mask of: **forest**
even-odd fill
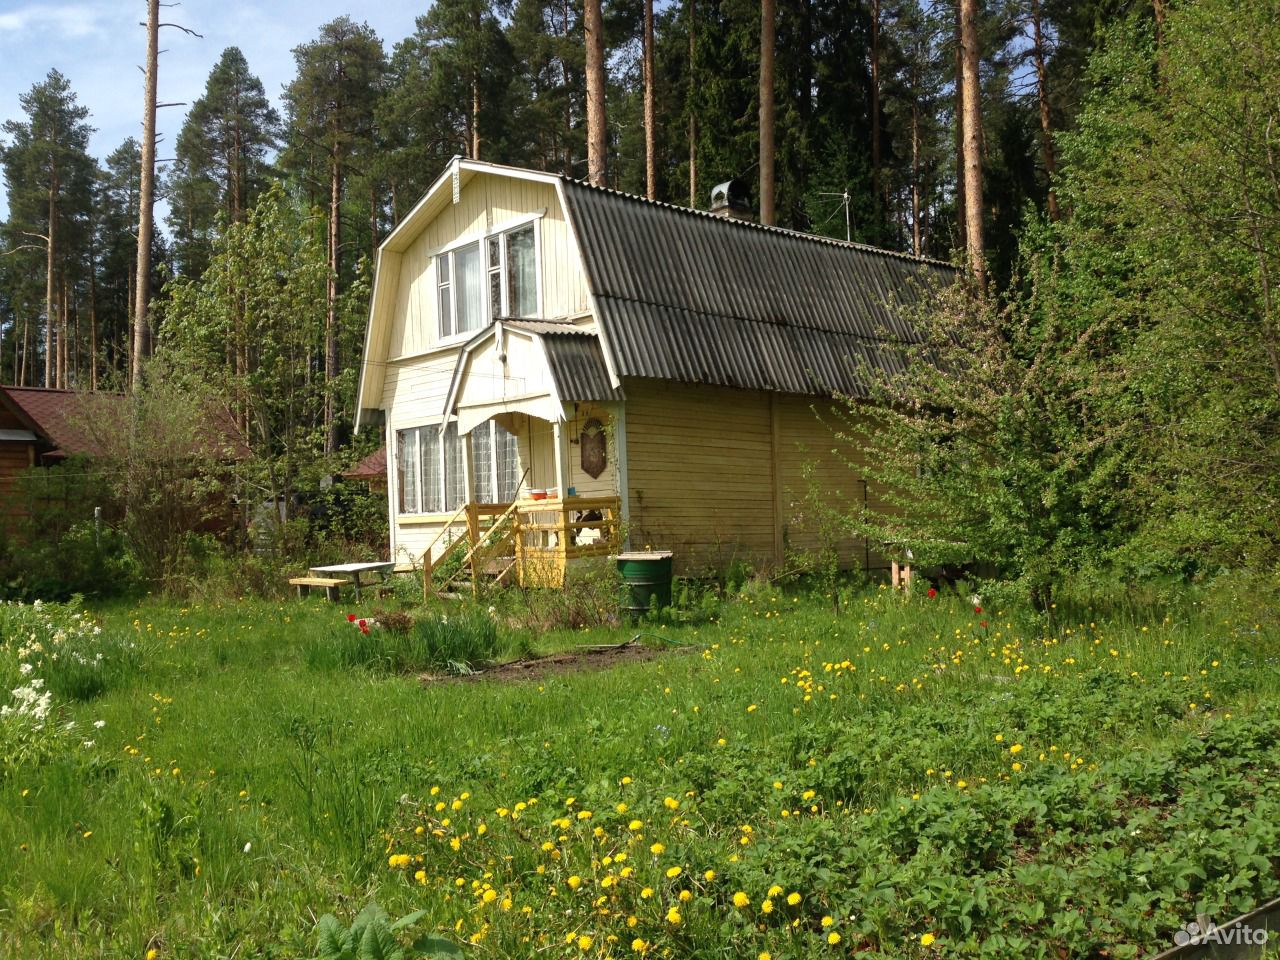
[[[80,389],[138,389],[145,360],[164,379],[215,388],[243,427],[272,489],[297,485],[310,465],[353,463],[353,394],[375,249],[454,155],[556,172],[675,204],[706,207],[712,185],[734,178],[750,186],[762,222],[968,265],[971,282],[920,323],[935,357],[883,389],[876,432],[846,438],[875,452],[882,479],[914,506],[910,517],[859,517],[850,521],[938,559],[983,559],[1044,586],[1067,570],[1122,570],[1130,576],[1271,567],[1278,554],[1280,351],[1274,288],[1280,232],[1280,180],[1276,160],[1280,35],[1275,2],[1069,0],[617,2],[436,0],[406,38],[381,38],[356,18],[338,17],[292,49],[297,74],[276,99],[235,46],[222,51],[164,164],[131,138],[98,160],[89,145],[93,119],[57,70],[34,82],[4,126],[1,153],[9,214],[0,231],[0,383]],[[149,210],[160,197],[168,213],[153,229]]]

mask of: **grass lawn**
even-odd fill
[[[101,608],[104,690],[81,682],[57,722],[76,721],[49,756],[7,761],[0,773],[0,957],[315,957],[315,920],[328,911],[347,921],[373,898],[394,916],[425,909],[413,931],[445,933],[474,957],[740,957],[1137,956],[1158,952],[1198,912],[1222,921],[1280,893],[1280,713],[1278,639],[1220,602],[1206,607],[1185,596],[1144,618],[1078,618],[1051,631],[1005,611],[976,612],[965,597],[903,598],[868,590],[838,616],[822,601],[759,588],[704,625],[590,631],[533,642],[540,649],[655,634],[663,655],[602,670],[555,671],[523,682],[479,679],[435,682],[339,664],[316,654],[356,629],[323,601]],[[0,640],[0,678],[11,675],[23,637]],[[529,643],[502,625],[499,648],[509,656]]]

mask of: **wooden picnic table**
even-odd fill
[[[360,575],[378,573],[383,581],[395,567],[395,562],[387,562],[355,562],[318,566],[309,568],[310,573],[320,576],[350,575],[358,603],[362,584]]]

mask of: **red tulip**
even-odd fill
[[[355,614],[348,614],[347,617],[349,623],[354,623],[357,618]]]
[[[928,599],[933,599],[937,597],[938,593],[937,588],[930,587],[927,592]]]
[[[977,614],[981,614],[982,610],[981,606],[975,606],[973,611]]]

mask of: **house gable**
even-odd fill
[[[540,317],[577,318],[588,313],[588,295],[576,244],[561,205],[558,176],[457,159],[384,242],[379,251],[358,397],[357,428],[364,410],[387,408],[396,389],[388,381],[388,369],[431,365],[435,354],[456,352],[467,340],[466,334],[441,337],[437,255],[526,222],[536,222],[537,281]]]

